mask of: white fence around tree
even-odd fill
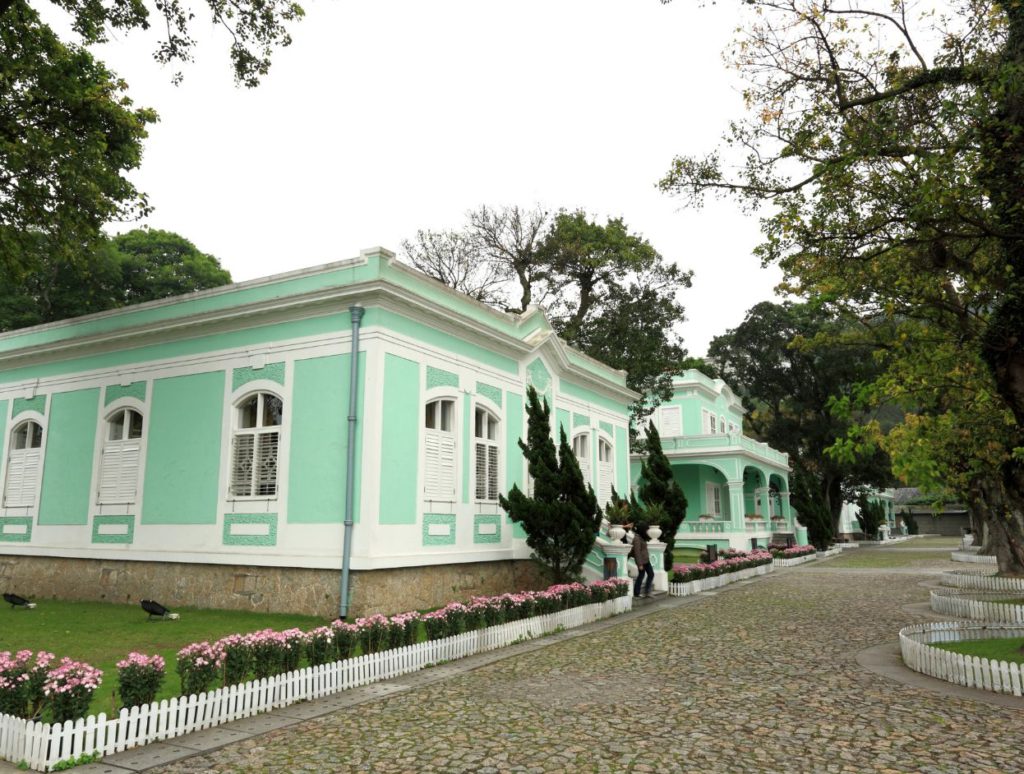
[[[24,764],[37,771],[46,771],[59,762],[91,754],[109,755],[160,740],[166,740],[299,702],[324,697],[341,691],[395,677],[444,662],[495,649],[563,629],[581,626],[632,609],[632,598],[628,595],[611,600],[481,629],[459,635],[295,671],[269,678],[221,688],[204,694],[178,698],[122,709],[118,717],[108,719],[105,714],[54,725],[0,715],[0,759]]]
[[[1004,638],[1024,637],[1024,626],[1013,624],[995,624],[960,622],[939,622],[914,625],[902,629],[899,634],[902,657],[908,667],[918,672],[959,685],[1018,696],[1024,695],[1021,664],[964,655],[933,647],[933,643]]]
[[[970,563],[997,565],[997,557],[990,555],[986,555],[965,551],[953,551],[951,554],[951,561]]]
[[[774,568],[774,563],[758,566],[707,578],[680,583],[670,583],[668,590],[670,596],[686,596],[722,587],[731,583],[763,575],[771,572]]]
[[[968,590],[939,589],[930,591],[930,607],[935,612],[956,617],[998,623],[1024,624],[1024,593],[1010,602],[1006,596],[1007,592],[983,592]]]
[[[1024,592],[1024,578],[1016,578],[996,577],[995,575],[979,571],[952,571],[941,573],[941,584],[961,589],[972,589],[984,591],[997,591]]]

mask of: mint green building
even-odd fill
[[[540,309],[519,316],[497,312],[399,263],[379,247],[350,260],[0,335],[0,435],[3,439],[3,500],[0,509],[0,580],[21,594],[134,601],[149,596],[168,604],[303,611],[333,617],[342,606],[340,586],[346,583],[352,613],[429,607],[460,597],[527,584],[529,548],[497,504],[498,493],[526,483],[527,469],[516,441],[526,433],[524,395],[531,384],[553,405],[552,418],[570,434],[584,472],[600,496],[629,488],[628,407],[638,396],[626,387],[624,376],[559,341]],[[685,477],[688,492],[715,478],[716,462],[697,478]],[[766,463],[749,467],[770,477],[787,468]]]
[[[773,541],[784,542],[788,536],[800,544],[806,544],[806,531],[799,525],[790,506],[789,475],[791,471],[788,455],[742,434],[744,408],[739,398],[724,381],[707,377],[698,370],[689,369],[673,379],[673,397],[655,409],[652,419],[659,431],[663,449],[688,502],[687,516],[676,536],[676,545],[702,547],[710,544],[747,550],[755,545],[763,547]],[[632,476],[634,483],[639,476],[640,456],[632,455]]]

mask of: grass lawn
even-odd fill
[[[959,548],[961,544],[961,538],[952,536],[939,536],[933,537],[917,538],[892,544],[880,544],[888,550],[913,549],[920,549],[924,548],[939,549],[945,548],[949,550],[953,550]]]
[[[1004,639],[970,640],[958,642],[937,643],[933,646],[948,651],[976,657],[1002,661],[1015,662],[1024,664],[1024,638],[1007,638]]]
[[[860,548],[843,552],[840,556],[828,560],[827,566],[831,568],[868,568],[879,569],[903,567],[911,568],[940,561],[950,561],[949,551],[900,552],[885,550],[875,550]]]
[[[90,713],[111,712],[113,692],[117,682],[116,663],[134,650],[149,655],[160,653],[167,661],[167,675],[158,698],[169,698],[179,694],[180,684],[175,668],[175,654],[182,647],[195,641],[214,640],[232,633],[245,633],[267,628],[280,630],[295,627],[308,630],[327,623],[319,618],[297,615],[175,608],[181,619],[148,621],[141,607],[94,602],[41,601],[34,610],[12,609],[7,605],[0,606],[0,650],[16,651],[23,649],[51,651],[59,659],[65,656],[86,662],[104,671],[103,682],[94,695]]]
[[[694,564],[699,562],[702,549],[686,547],[676,547],[673,551],[673,562],[676,564]]]

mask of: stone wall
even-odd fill
[[[0,555],[0,592],[13,592],[37,601],[47,599],[86,600],[136,605],[143,598],[155,599],[169,608],[188,607],[248,610],[307,614],[330,620],[338,616],[341,572],[334,570],[45,557]],[[453,600],[467,601],[471,596],[540,588],[547,585],[534,563],[527,561],[504,561],[351,572],[351,618],[377,612],[388,614],[439,607]]]

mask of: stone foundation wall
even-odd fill
[[[103,601],[134,605],[144,598],[154,599],[170,608],[189,607],[299,613],[331,620],[338,617],[341,573],[337,570],[173,563],[157,562],[0,555],[0,592],[13,592],[37,601],[47,599]],[[376,612],[387,614],[438,607],[454,600],[467,601],[471,596],[541,588],[548,585],[532,561],[502,561],[351,572],[350,619]]]

